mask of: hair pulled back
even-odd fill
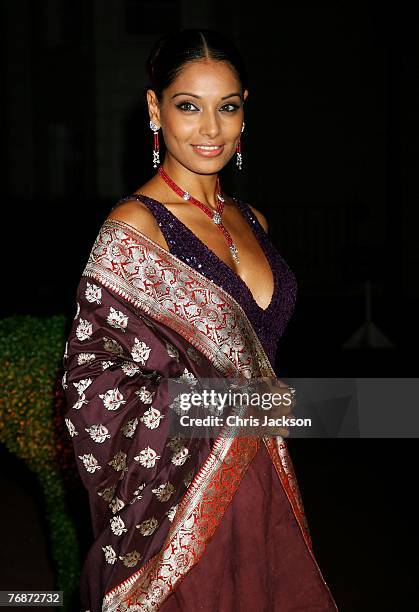
[[[186,63],[204,59],[211,59],[217,61],[227,61],[235,71],[240,82],[243,90],[247,88],[247,73],[242,58],[235,44],[228,38],[222,34],[208,29],[184,29],[161,37],[155,44],[151,51],[146,63],[148,82],[146,89],[152,89],[160,101],[163,92],[176,78]]]

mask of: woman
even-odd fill
[[[221,189],[218,173],[236,153],[236,164],[241,167],[240,137],[244,128],[244,103],[248,95],[245,72],[236,48],[222,36],[209,30],[185,30],[160,39],[149,57],[147,101],[154,138],[153,163],[158,170],[152,179],[114,207],[100,230],[78,288],[78,306],[64,359],[66,371],[63,381],[69,406],[66,421],[75,449],[81,477],[88,490],[95,538],[82,571],[81,588],[83,610],[244,611],[337,610],[314,558],[297,485],[282,436],[171,437],[167,378],[194,387],[202,378],[247,380],[258,377],[276,378],[272,368],[277,341],[292,313],[296,291],[295,277],[268,238],[266,219],[255,208],[227,196]],[[160,130],[166,147],[165,159],[160,163]]]

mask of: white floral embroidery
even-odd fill
[[[90,428],[85,428],[85,431],[88,432],[92,439],[94,441],[98,443],[102,443],[111,437],[107,429],[104,425],[100,424],[96,424],[89,427]]]
[[[85,399],[85,394],[83,393],[72,407],[77,410],[81,409],[83,405],[88,403],[88,400]]]
[[[135,362],[139,362],[144,366],[149,357],[151,350],[150,346],[149,348],[146,343],[135,338],[133,347],[131,351],[131,354]]]
[[[151,447],[147,447],[141,451],[138,456],[134,457],[134,460],[139,461],[141,465],[147,468],[154,467],[157,460],[161,458]]]
[[[63,357],[64,360],[68,359],[68,340],[65,344],[65,349]]]
[[[62,387],[64,390],[68,388],[67,379],[67,371],[65,371],[62,378]]]
[[[116,471],[120,471],[125,469],[126,467],[126,463],[127,455],[121,450],[120,449],[108,463],[108,465],[112,466]]]
[[[148,410],[144,412],[143,416],[139,419],[150,429],[155,429],[159,426],[160,422],[164,417],[158,409],[152,407]]]
[[[79,395],[82,395],[87,388],[89,387],[92,382],[92,379],[88,378],[89,379],[83,379],[78,382],[74,382],[73,384],[75,388],[76,388]]]
[[[77,357],[77,361],[78,365],[82,365],[84,364],[91,363],[94,359],[95,361],[96,356],[94,353],[79,353]]]
[[[124,313],[116,310],[112,307],[110,307],[109,316],[108,314],[107,321],[111,327],[115,327],[113,328],[119,329],[125,332],[128,324],[128,316],[124,315]]]
[[[115,362],[111,361],[103,361],[101,362],[102,368],[102,370],[105,370],[111,366],[114,365]]]
[[[73,437],[79,434],[78,433],[76,430],[74,425],[69,418],[65,418],[65,422],[69,432],[70,436]]]
[[[178,505],[174,505],[165,513],[168,517],[169,521],[172,522],[176,513]]]
[[[116,516],[112,518],[111,517],[110,521],[112,532],[116,535],[120,536],[123,532],[127,532],[127,529],[124,522],[121,518],[120,516]]]
[[[116,562],[117,558],[116,554],[112,546],[108,545],[104,547],[101,547],[105,554],[105,559],[109,564],[113,564]]]
[[[79,323],[76,329],[76,335],[78,339],[78,340],[82,341],[90,339],[92,334],[92,324],[87,320],[80,318]]]
[[[142,495],[141,493],[144,488],[145,488],[146,484],[144,483],[140,485],[137,490],[134,491],[134,497],[130,502],[130,504],[132,504],[136,501],[142,499]]]
[[[121,356],[123,353],[123,347],[115,340],[104,336],[103,339],[104,349],[109,352],[116,355]]]
[[[123,395],[118,388],[108,390],[105,394],[100,394],[99,396],[103,401],[104,406],[109,410],[117,410],[121,405],[127,402],[123,399]]]
[[[188,458],[189,452],[188,448],[184,447],[183,448],[178,450],[172,455],[171,460],[174,465],[179,466],[180,466],[184,464]]]
[[[87,287],[85,292],[85,296],[87,300],[91,303],[95,302],[99,304],[101,303],[100,301],[102,297],[102,292],[101,288],[93,284],[87,283]]]
[[[179,351],[172,345],[168,342],[166,342],[166,346],[167,352],[169,357],[174,358],[178,363],[179,359]]]
[[[74,321],[79,316],[80,312],[80,306],[79,302],[77,302],[76,307],[76,313],[74,317]]]
[[[81,456],[78,457],[82,460],[85,467],[88,472],[93,473],[97,470],[101,470],[101,466],[98,463],[97,459],[91,454],[85,454]]]
[[[124,565],[127,567],[134,567],[138,562],[141,558],[141,554],[137,551],[135,550],[119,557],[119,559],[123,561]],[[130,607],[132,611],[132,609],[134,608]],[[137,609],[140,610],[140,608]]]
[[[128,438],[132,438],[134,434],[137,427],[139,421],[138,418],[134,418],[136,419],[129,420],[122,428],[122,432],[124,436]]]
[[[121,364],[121,367],[123,371],[126,375],[131,377],[140,372],[140,368],[134,364],[130,362],[125,362]]]
[[[167,482],[162,484],[158,487],[157,488],[152,490],[152,493],[156,494],[157,499],[161,502],[165,502],[169,500],[175,490],[174,486],[169,482]]]
[[[115,484],[110,487],[106,488],[98,493],[99,496],[103,497],[104,501],[111,502],[114,496],[116,488],[116,484]]]
[[[195,376],[189,371],[185,367],[184,371],[181,376],[176,379],[175,378],[176,382],[183,382],[191,386],[195,386],[197,384],[197,380]]]
[[[148,519],[137,525],[136,526],[137,529],[139,529],[141,534],[145,536],[151,535],[156,530],[158,526],[158,522],[156,518],[152,517],[152,518]]]
[[[190,358],[198,364],[201,362],[201,357],[197,351],[192,347],[189,347],[187,350],[187,354],[188,354]]]
[[[124,508],[125,504],[122,500],[117,497],[115,497],[109,504],[109,508],[110,508],[113,514],[115,514]]]
[[[148,390],[147,390],[145,386],[141,387],[140,389],[134,393],[139,396],[139,398],[144,404],[148,404],[152,403],[155,393]]]

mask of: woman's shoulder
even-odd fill
[[[246,202],[245,201],[245,205],[250,208],[252,212],[257,219],[260,224],[263,228],[266,233],[268,232],[268,223],[266,218],[262,212],[261,212],[255,207]]]
[[[106,220],[116,220],[124,222],[143,234],[167,250],[167,245],[165,241],[156,219],[145,203],[134,197],[124,200],[117,204],[109,213]],[[138,195],[147,195],[146,190],[141,188],[132,194],[133,196]]]

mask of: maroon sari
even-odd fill
[[[219,437],[215,439],[170,437],[168,431],[169,416],[167,378],[193,383],[200,378],[239,377],[243,379],[276,375],[252,326],[240,305],[223,289],[130,226],[120,221],[106,220],[100,230],[78,288],[78,307],[64,355],[65,374],[63,380],[68,406],[66,422],[75,449],[80,475],[89,494],[95,540],[82,569],[81,590],[83,610],[114,612],[164,610],[246,611],[337,610],[315,560],[298,488],[285,442],[279,437]]]

